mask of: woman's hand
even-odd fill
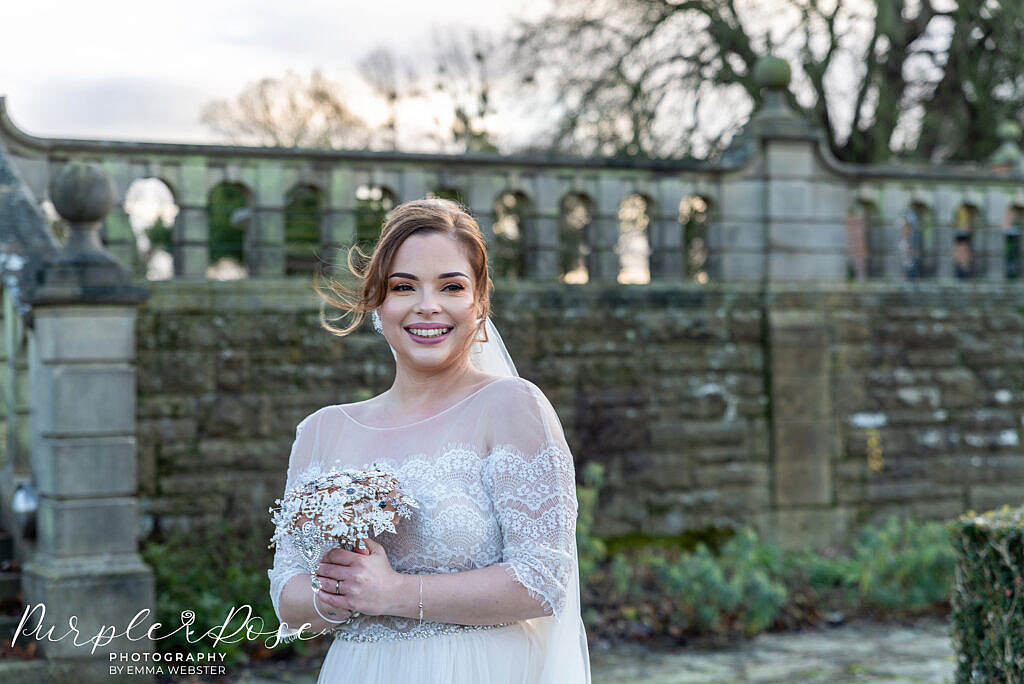
[[[318,594],[318,599],[334,607],[346,617],[354,610],[366,615],[386,615],[401,582],[401,574],[393,570],[382,545],[371,539],[365,537],[366,550],[353,551],[337,548],[330,550],[324,557],[316,571],[323,588]],[[340,594],[335,592],[335,579],[339,581],[337,590]]]

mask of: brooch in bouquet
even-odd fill
[[[297,548],[311,575],[311,586],[314,594],[322,588],[315,570],[325,553],[336,546],[355,551],[356,544],[365,549],[362,538],[378,534],[384,529],[394,534],[396,519],[411,516],[411,508],[420,508],[413,498],[401,490],[396,476],[374,464],[371,470],[350,469],[323,471],[318,465],[306,472],[298,482],[285,493],[283,499],[274,500],[279,508],[269,508],[275,528],[268,549],[288,539]],[[339,624],[359,615],[357,611],[344,621],[332,621],[321,614],[314,599],[313,603],[318,615],[326,621]]]

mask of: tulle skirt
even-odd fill
[[[363,642],[335,639],[326,656],[319,675],[318,684],[483,684],[532,684],[539,680],[543,651],[535,631],[524,620],[502,627],[415,638]]]

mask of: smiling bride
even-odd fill
[[[403,203],[390,212],[365,270],[348,265],[361,284],[355,291],[331,279],[328,293],[316,288],[328,304],[356,318],[348,328],[333,327],[321,313],[322,326],[339,337],[353,332],[369,312],[397,362],[394,384],[387,391],[366,401],[322,407],[299,422],[288,465],[286,489],[312,467],[368,468],[373,462],[386,465],[420,506],[392,532],[365,539],[366,550],[333,549],[323,556],[316,573],[322,590],[310,592],[311,578],[295,548],[279,545],[269,572],[270,592],[284,641],[301,634],[294,626],[311,625],[310,634],[325,633],[333,640],[319,674],[318,683],[383,682],[570,684],[590,681],[589,647],[581,615],[576,531],[577,507],[574,461],[554,408],[537,385],[519,376],[489,316],[491,283],[485,244],[477,222],[459,205],[448,200],[426,199]]]

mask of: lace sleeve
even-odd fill
[[[576,569],[577,559],[575,532],[578,507],[573,459],[554,409],[536,386],[523,378],[505,397],[493,430],[494,438],[483,469],[483,478],[501,529],[503,543],[501,564],[541,605],[546,615],[561,618]]]
[[[284,587],[296,574],[309,573],[298,550],[287,539],[275,546],[273,565],[267,572],[270,582],[270,595],[275,613],[279,621],[278,639],[284,644],[298,638],[299,630],[288,625],[281,619],[280,600]],[[308,425],[315,414],[310,414],[296,426],[296,436],[292,445],[284,491],[287,491],[295,480],[297,474],[310,465],[315,451],[315,430]]]

